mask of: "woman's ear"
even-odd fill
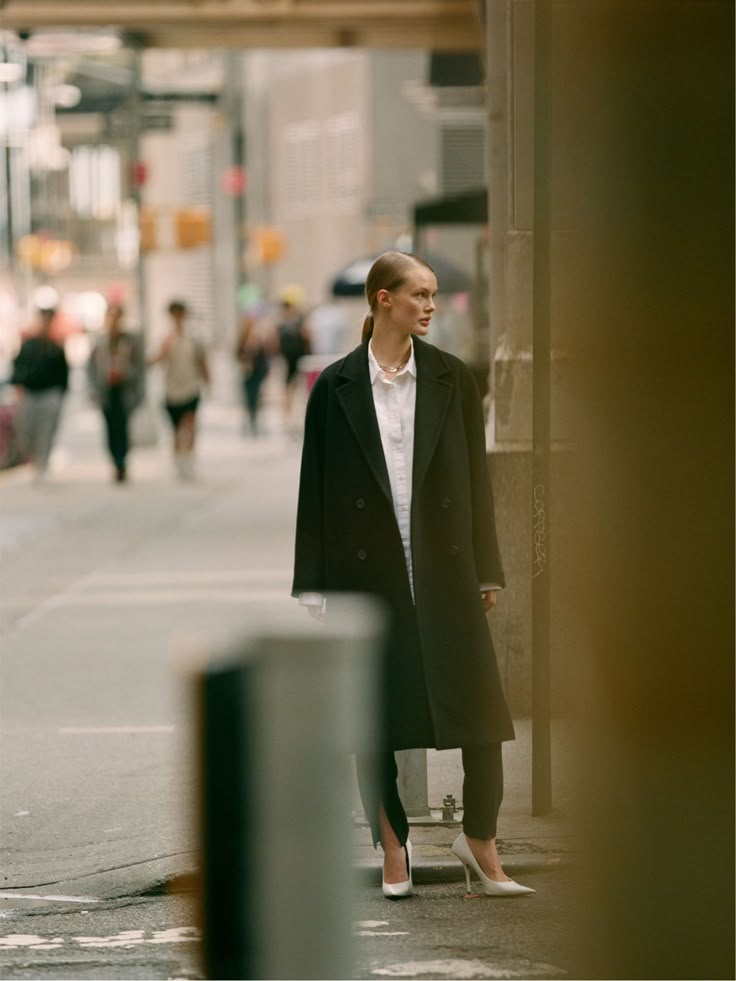
[[[391,305],[391,295],[389,291],[385,289],[382,289],[377,292],[376,297],[377,301],[381,306],[388,307]]]

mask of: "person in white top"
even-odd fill
[[[424,341],[435,309],[436,276],[420,257],[390,251],[376,259],[365,282],[369,309],[360,346],[322,372],[314,384],[307,406],[296,529],[293,595],[318,618],[329,615],[329,592],[363,592],[380,598],[387,612],[388,634],[381,661],[381,713],[372,745],[355,748],[359,788],[375,844],[383,845],[383,894],[392,900],[412,893],[408,821],[397,790],[396,750],[422,747],[463,748],[463,831],[451,848],[466,868],[467,883],[472,868],[488,895],[503,896],[534,892],[505,876],[495,846],[497,816],[503,793],[501,742],[515,737],[502,688],[486,616],[504,583],[485,450],[483,418],[479,390],[464,363]]]
[[[180,479],[191,480],[194,476],[194,457],[196,433],[196,418],[202,387],[209,382],[209,371],[205,350],[201,343],[187,334],[185,327],[188,308],[182,300],[172,300],[167,307],[171,322],[171,328],[158,353],[149,359],[149,365],[163,363],[165,371],[165,408],[173,429],[173,449],[175,469]]]

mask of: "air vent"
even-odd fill
[[[482,187],[486,184],[486,139],[484,127],[475,125],[453,125],[443,127],[440,132],[440,166],[442,189],[443,194],[453,194]]]

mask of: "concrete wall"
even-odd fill
[[[487,436],[497,509],[497,516],[508,584],[494,618],[496,642],[512,709],[519,716],[531,713],[532,529],[534,503],[532,482],[534,178],[534,4],[529,0],[487,0],[487,97],[489,153],[489,256],[492,399],[489,405]],[[569,325],[574,321],[574,173],[575,142],[564,84],[557,84],[553,134],[551,278],[551,424],[553,449],[547,503],[548,539],[546,543],[550,573],[552,687],[553,709],[564,709],[566,680],[574,647],[575,600],[569,594],[565,558],[569,519],[562,490],[574,471],[575,408],[570,395]],[[568,5],[554,4],[555,56],[563,59],[572,37]],[[556,65],[556,78],[565,77]]]
[[[506,586],[490,619],[498,661],[511,711],[515,717],[529,717],[532,713],[532,637],[531,604],[533,563],[532,540],[533,507],[532,456],[529,450],[496,451],[489,459],[495,501],[498,535],[506,579]],[[570,677],[579,643],[576,626],[578,614],[570,581],[571,571],[565,559],[573,518],[563,495],[555,496],[555,490],[569,485],[575,466],[574,454],[563,448],[552,453],[550,482],[546,499],[547,539],[546,548],[551,560],[550,632],[551,684],[552,709],[556,715],[568,711]]]

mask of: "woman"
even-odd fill
[[[469,889],[471,868],[489,895],[516,895],[533,892],[505,876],[495,847],[496,823],[503,787],[501,741],[514,738],[485,614],[495,605],[496,589],[504,586],[486,460],[481,403],[475,382],[461,361],[421,340],[429,331],[437,285],[433,270],[418,257],[391,251],[376,259],[365,282],[370,313],[364,323],[362,345],[324,371],[316,381],[307,408],[298,506],[293,594],[318,617],[324,612],[326,592],[343,591],[371,593],[385,602],[389,617],[389,637],[383,657],[381,687],[383,716],[375,747],[356,756],[358,781],[374,844],[383,845],[383,893],[393,899],[412,892],[408,822],[397,791],[395,749],[462,747],[464,771],[464,830],[451,849],[464,864]]]
[[[250,434],[255,437],[260,434],[259,423],[262,387],[269,373],[271,356],[274,352],[274,346],[271,340],[272,327],[269,323],[264,304],[255,304],[244,313],[236,346],[236,358],[241,366],[243,398]]]
[[[185,323],[188,310],[184,301],[174,300],[167,306],[171,322],[171,330],[157,355],[149,359],[149,364],[163,363],[165,370],[165,408],[173,428],[173,448],[175,468],[180,479],[189,480],[194,479],[194,455],[196,431],[196,418],[202,386],[209,383],[209,372],[205,351],[201,344],[186,333]]]
[[[129,417],[143,399],[145,365],[141,338],[122,329],[123,308],[115,304],[108,307],[104,333],[98,338],[88,361],[87,370],[92,400],[100,407],[104,417],[107,447],[114,467],[114,480],[120,484],[127,480],[127,458],[129,450]]]

